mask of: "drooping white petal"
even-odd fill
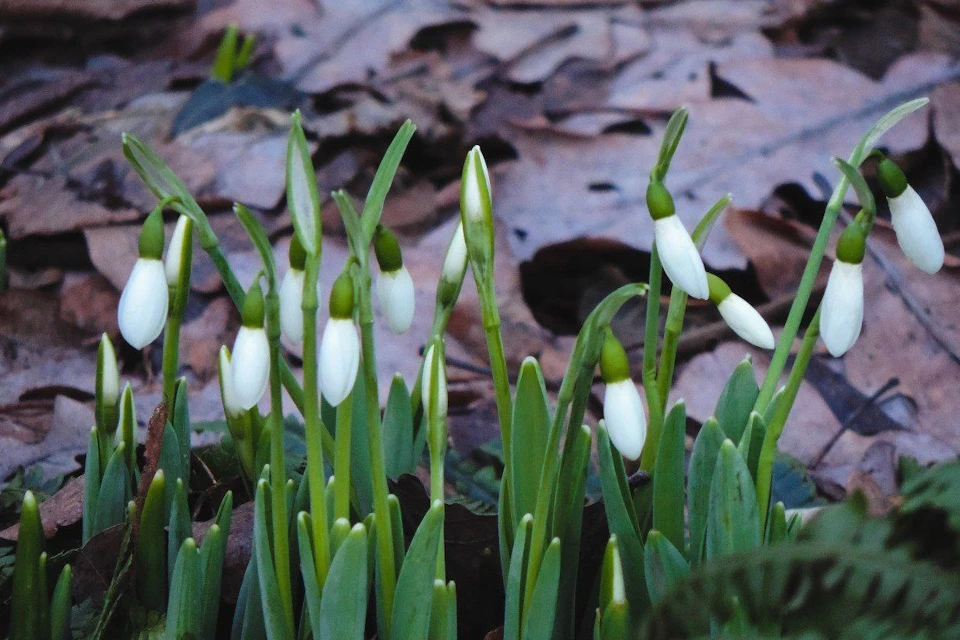
[[[932,274],[940,270],[944,261],[944,246],[935,222],[928,208],[922,199],[909,184],[901,195],[888,199],[892,222],[900,247],[909,260],[922,270]]]
[[[689,295],[699,299],[708,299],[709,291],[706,273],[700,254],[683,224],[675,214],[654,221],[655,240],[664,271],[673,283]]]
[[[282,279],[279,293],[281,330],[286,338],[294,343],[300,343],[303,338],[303,312],[302,307],[305,272],[299,269],[289,268]]]
[[[646,418],[638,390],[630,378],[607,384],[605,392],[603,412],[606,425],[611,441],[621,454],[631,460],[637,460],[641,454],[647,432]]]
[[[167,317],[169,293],[163,264],[159,259],[139,258],[136,262],[121,296],[118,308],[118,323],[121,334],[131,346],[141,349],[155,340],[162,331]]]
[[[455,282],[459,280],[467,262],[467,249],[462,222],[460,222],[448,247],[446,255],[442,266],[441,277],[448,282]]]
[[[424,364],[422,381],[421,386],[421,396],[422,406],[425,411],[430,407],[430,391],[432,387],[435,346],[431,344],[424,357]],[[445,363],[441,361],[437,363],[438,372],[437,385],[437,400],[436,407],[438,415],[444,416],[447,415],[448,405],[448,396],[446,370]]]
[[[718,310],[725,321],[736,334],[746,341],[758,347],[771,350],[775,345],[774,337],[770,328],[761,315],[748,303],[738,295],[731,293],[719,303]]]
[[[243,413],[244,409],[237,398],[234,383],[230,353],[227,347],[224,345],[220,348],[218,357],[219,377],[222,403],[224,407],[225,415],[229,418],[234,418]]]
[[[101,342],[102,346],[99,365],[101,374],[99,379],[100,385],[99,391],[100,397],[103,403],[108,406],[116,405],[119,399],[120,389],[120,381],[117,361],[114,348],[110,339],[104,334]]]
[[[381,272],[377,282],[377,290],[380,307],[392,331],[397,334],[403,333],[411,326],[415,309],[415,297],[414,284],[408,270],[404,265],[398,270],[390,272]]]
[[[191,222],[187,216],[181,215],[178,220],[173,231],[165,262],[165,269],[166,279],[169,286],[175,286],[178,282],[183,254],[183,248],[187,229]]]
[[[820,321],[820,334],[829,352],[836,357],[843,355],[855,342],[861,333],[863,314],[863,292],[862,265],[836,260],[832,268],[822,302]]]
[[[321,341],[319,356],[319,374],[321,393],[334,408],[345,400],[352,390],[358,372],[360,347],[356,329],[351,319],[341,318],[331,318],[326,324]]]
[[[231,367],[236,401],[243,410],[249,409],[258,403],[266,390],[269,379],[270,353],[269,343],[265,330],[261,328],[241,326],[234,343]]]

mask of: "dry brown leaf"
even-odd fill
[[[39,511],[44,534],[47,539],[53,538],[61,527],[73,525],[79,523],[83,516],[84,476],[82,475],[70,479],[58,492],[40,504]],[[13,541],[18,538],[20,524],[16,524],[0,532],[0,538]]]
[[[182,364],[190,368],[200,379],[205,380],[216,376],[218,351],[221,345],[231,343],[238,325],[239,315],[230,299],[226,297],[219,297],[210,302],[200,315],[184,324],[181,331],[180,354]]]
[[[137,210],[125,207],[117,209],[108,208],[97,202],[82,200],[68,185],[65,177],[57,175],[48,178],[31,174],[21,174],[14,177],[0,192],[0,215],[6,218],[8,226],[8,236],[13,240],[32,235],[50,235],[79,230],[89,226],[134,221],[141,215]]]
[[[97,335],[105,332],[116,336],[119,332],[117,316],[117,309],[119,301],[119,295],[106,278],[96,273],[70,273],[64,280],[60,293],[61,299],[60,318],[86,333]]]
[[[385,69],[392,56],[404,50],[411,39],[420,29],[458,20],[463,14],[447,6],[426,0],[401,0],[388,4],[373,2],[338,3],[327,5],[321,19],[298,24],[302,34],[294,37],[287,36],[276,43],[275,51],[287,77],[293,79],[300,90],[309,93],[321,93],[345,84],[366,84],[370,78]]]
[[[78,467],[74,459],[78,455],[86,451],[90,430],[94,423],[93,409],[88,405],[61,395],[55,398],[52,416],[49,420],[49,428],[38,442],[24,442],[18,437],[0,436],[0,445],[5,453],[0,461],[0,478],[6,478],[19,467],[25,467],[43,460],[46,469],[62,473],[72,471]]]
[[[739,208],[732,208],[725,214],[725,226],[727,232],[753,266],[760,286],[769,298],[773,299],[795,291],[809,256],[816,232],[798,222]],[[818,279],[824,282],[829,269],[829,261],[825,261]]]
[[[4,97],[3,104],[0,108],[0,132],[22,120],[54,105],[66,99],[79,90],[91,85],[94,81],[93,75],[83,71],[69,70],[41,69],[28,72],[4,85]],[[25,0],[21,3],[14,0],[0,0],[0,14],[10,18],[10,11],[14,12],[19,8],[34,6],[32,0]]]
[[[61,20],[70,19],[91,20],[121,20],[137,12],[144,11],[163,11],[188,10],[193,7],[195,0],[0,0],[0,13],[9,18],[25,19],[54,18]]]
[[[941,85],[934,90],[931,96],[931,105],[933,112],[933,130],[937,141],[951,157],[954,167],[960,167],[960,81]]]

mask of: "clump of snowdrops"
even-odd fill
[[[509,640],[587,637],[614,639],[657,633],[654,614],[697,569],[797,537],[801,519],[770,499],[776,448],[818,338],[835,357],[852,348],[861,330],[864,303],[861,265],[876,213],[875,199],[858,170],[863,162],[874,162],[903,252],[923,270],[934,273],[943,263],[943,246],[929,212],[896,165],[874,148],[885,131],[926,102],[919,99],[892,110],[868,131],[846,161],[837,159],[838,179],[785,325],[777,341],[764,319],[715,274],[708,273],[699,254],[731,196],[722,196],[690,233],[677,216],[666,178],[688,117],[682,109],[671,118],[648,182],[646,204],[655,229],[648,282],[623,286],[604,299],[583,323],[555,402],[550,402],[537,359],[527,357],[511,387],[501,334],[494,282],[494,207],[490,177],[480,148],[469,150],[463,167],[459,223],[449,243],[436,286],[436,307],[417,379],[394,378],[384,410],[379,405],[374,306],[395,334],[409,330],[415,311],[414,285],[395,234],[381,222],[384,201],[415,127],[407,121],[390,144],[362,203],[341,190],[331,193],[345,227],[350,253],[329,293],[317,284],[323,246],[319,191],[299,113],[293,115],[287,154],[287,204],[295,230],[284,270],[279,268],[265,232],[253,214],[239,202],[233,209],[263,261],[261,270],[245,290],[228,263],[204,212],[178,178],[148,146],[131,134],[123,137],[124,154],[159,200],[142,226],[138,258],[119,302],[118,319],[123,339],[139,350],[163,338],[163,410],[149,428],[161,434],[154,462],[138,460],[133,391],[121,388],[114,346],[105,334],[97,356],[96,413],[86,460],[83,543],[115,524],[127,527],[115,579],[132,579],[126,621],[111,621],[121,594],[109,592],[96,632],[119,629],[131,637],[214,638],[218,628],[222,568],[234,504],[229,492],[201,542],[195,539],[189,512],[190,425],[186,379],[179,379],[179,333],[190,285],[194,238],[212,260],[242,318],[234,343],[219,353],[219,381],[229,440],[255,504],[253,547],[230,628],[231,638],[444,639],[457,637],[457,586],[446,577],[444,539],[444,461],[447,443],[446,327],[469,267],[478,291],[502,438],[504,460],[498,508],[500,560],[506,596],[501,636]],[[733,370],[712,417],[702,426],[685,465],[685,404],[669,395],[688,296],[710,301],[737,336],[772,353],[767,375],[759,385],[749,358]],[[70,567],[64,567],[50,597],[37,502],[29,492],[24,500],[14,579],[11,638],[70,638]],[[579,576],[585,486],[594,434],[583,420],[598,366],[605,387],[603,419],[594,433],[609,537],[601,565]],[[403,539],[400,501],[389,491],[388,478],[415,471],[427,449],[431,505],[408,546]],[[619,307],[635,296],[648,297],[639,388],[626,353],[609,326]],[[779,626],[752,626],[750,604],[733,592],[721,592],[705,634],[775,634]],[[831,234],[851,185],[861,210],[841,234],[823,302],[810,309],[811,292]],[[286,461],[282,400],[284,389],[302,414],[307,466],[293,469]],[[295,377],[281,352],[281,337],[302,347],[303,379]],[[578,582],[593,586],[588,627],[575,617]],[[663,337],[658,335],[663,274],[673,283]],[[803,318],[810,317],[785,383],[779,384]],[[162,212],[179,214],[171,240],[165,244]],[[636,462],[641,474],[628,482],[624,458]],[[319,331],[320,302],[328,304],[329,318]]]

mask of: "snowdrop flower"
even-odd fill
[[[289,251],[289,267],[282,280],[279,293],[280,313],[280,325],[284,336],[292,343],[301,343],[304,331],[302,306],[305,277],[305,269],[306,253],[295,233],[291,240]]]
[[[354,299],[353,280],[345,270],[334,283],[330,298],[330,317],[325,327],[321,341],[319,357],[321,393],[332,406],[336,407],[350,395],[356,379],[359,365],[360,345],[353,319]]]
[[[153,342],[162,332],[167,316],[169,296],[164,264],[161,260],[164,241],[162,217],[159,208],[149,215],[144,223],[139,240],[139,258],[135,264],[121,296],[118,308],[118,324],[122,336],[133,347],[141,349]]]
[[[629,364],[624,348],[608,328],[602,348],[600,359],[601,374],[606,385],[603,411],[604,419],[611,441],[621,454],[631,460],[636,460],[640,457],[647,433],[647,426],[644,411],[639,393],[629,375]]]
[[[936,273],[943,265],[945,252],[943,243],[934,220],[927,206],[913,188],[909,185],[903,172],[895,163],[884,157],[878,165],[878,174],[880,185],[887,199],[891,214],[892,224],[900,246],[907,258],[922,270],[928,273]]]
[[[863,314],[863,293],[862,262],[865,250],[865,234],[860,224],[855,222],[849,225],[841,235],[837,245],[836,258],[831,271],[823,298],[820,313],[820,334],[829,352],[836,357],[843,355],[855,342],[861,333]]]
[[[649,212],[654,221],[654,231],[656,247],[664,270],[672,282],[690,296],[700,299],[707,299],[709,294],[706,272],[700,255],[690,235],[676,214],[672,197],[663,184],[658,181],[651,181],[648,187],[646,197]]]
[[[408,330],[412,323],[415,309],[415,294],[413,282],[408,270],[403,264],[401,251],[395,235],[387,228],[378,224],[373,241],[375,253],[381,272],[377,282],[377,292],[381,309],[392,331],[397,334],[401,334]]]
[[[270,353],[269,341],[264,326],[264,303],[263,294],[259,283],[255,281],[246,294],[241,315],[242,324],[237,334],[232,351],[231,373],[233,380],[233,388],[237,404],[244,410],[250,409],[258,403],[266,390],[269,379]]]
[[[181,215],[178,219],[172,235],[165,262],[165,273],[168,286],[172,288],[177,287],[180,280],[184,261],[184,257],[192,257],[192,247],[187,246],[192,240],[192,220],[187,216]]]
[[[443,417],[447,415],[448,405],[448,397],[446,371],[442,343],[434,342],[429,347],[424,357],[423,375],[421,389],[422,406],[426,412],[431,409],[431,387],[433,383],[434,372],[436,369],[437,387],[436,410],[437,415]],[[439,343],[441,348],[436,348]]]
[[[231,356],[230,350],[226,345],[222,345],[219,351],[218,358],[218,369],[221,397],[225,415],[228,420],[228,422],[243,415],[245,410],[241,405],[236,395],[233,378]]]
[[[768,325],[761,315],[747,302],[741,297],[731,292],[729,286],[714,274],[708,274],[709,299],[717,308],[726,323],[738,336],[753,345],[765,349],[773,349],[775,345],[774,337]]]

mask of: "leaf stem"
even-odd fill
[[[307,461],[307,476],[313,537],[314,560],[318,586],[322,590],[330,563],[327,524],[327,511],[321,436],[324,429],[320,419],[320,400],[318,390],[317,331],[317,283],[319,268],[319,256],[309,254],[305,263],[304,288],[302,304],[304,332],[303,349],[304,413]]]
[[[336,450],[334,468],[334,519],[350,519],[351,491],[351,451],[353,395],[352,393],[336,408]]]
[[[653,469],[663,422],[663,407],[659,400],[660,396],[657,381],[656,359],[659,334],[659,322],[660,296],[662,288],[662,266],[655,241],[651,247],[649,283],[646,312],[642,378],[649,411],[648,432],[641,456],[640,469],[649,473]]]
[[[274,548],[273,559],[280,593],[282,610],[289,629],[294,629],[293,604],[288,534],[289,528],[286,491],[286,472],[284,446],[284,434],[282,414],[282,397],[280,377],[280,335],[279,300],[275,283],[271,277],[265,299],[267,330],[270,346],[270,389],[271,411],[269,418],[271,432],[270,473],[272,498],[271,503]]]
[[[819,335],[820,306],[817,310],[806,331],[796,356],[784,393],[777,401],[774,414],[767,427],[759,458],[756,484],[758,504],[761,518],[761,532],[765,531],[768,514],[770,497],[772,492],[772,472],[779,438],[783,430],[788,416],[797,396]]]
[[[372,292],[369,263],[365,256],[357,256],[360,263],[360,286],[359,315],[361,335],[363,371],[364,380],[374,507],[380,574],[380,596],[385,628],[381,630],[382,637],[389,639],[396,579],[392,526],[388,501],[388,490],[383,445],[373,327]]]

